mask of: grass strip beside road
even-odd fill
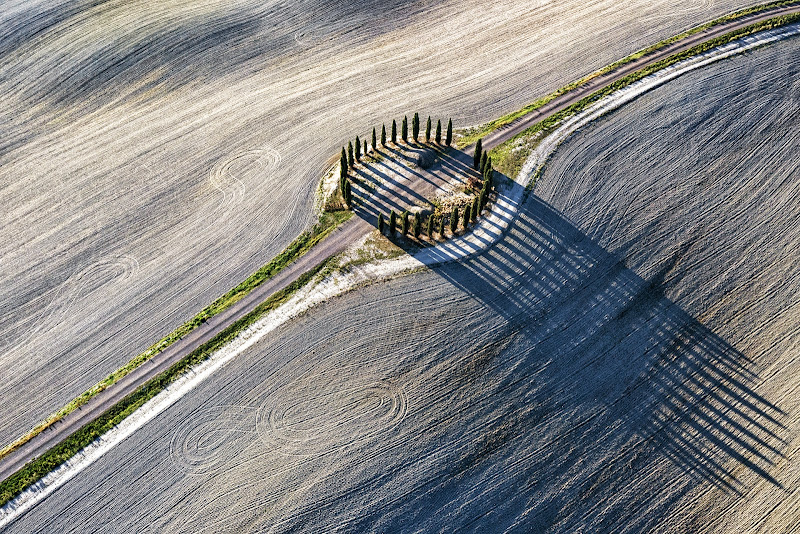
[[[102,415],[4,481],[0,483],[0,506],[8,502],[29,486],[65,462],[90,443],[124,419],[195,365],[203,361],[266,313],[278,307],[323,268],[323,263],[300,277],[283,290],[277,292],[255,309],[163,373],[145,384]],[[15,442],[0,451],[1,459],[123,377],[210,318],[228,308],[310,249],[351,216],[351,212],[324,213],[312,230],[303,233],[280,254],[237,286],[205,308],[192,319],[136,357]],[[779,17],[761,22],[708,41],[635,72],[592,94],[529,128],[491,151],[494,167],[508,176],[517,175],[532,149],[513,150],[517,141],[552,129],[564,119],[581,111],[601,98],[668,66],[739,38],[761,31],[771,29],[798,21],[800,14]],[[772,8],[795,4],[795,0],[761,5],[728,15],[673,37],[627,57],[559,90],[521,109],[467,132],[458,142],[459,147],[467,146],[495,130],[539,108],[548,102],[596,77],[688,36],[719,24]]]
[[[683,52],[676,54],[633,73],[595,92],[563,110],[552,115],[491,150],[490,152],[493,164],[497,170],[508,176],[517,176],[535,145],[528,143],[520,146],[520,139],[529,139],[541,133],[545,134],[555,128],[565,119],[582,111],[597,101],[658,71],[684,60],[743,37],[800,21],[800,13],[778,17],[757,23],[702,43]],[[538,173],[529,184],[531,188],[538,177]]]
[[[194,351],[160,375],[143,385],[92,422],[87,424],[56,446],[26,465],[10,477],[0,483],[0,506],[4,505],[30,486],[71,458],[82,449],[119,423],[171,384],[192,367],[208,359],[213,353],[232,340],[243,330],[251,325],[264,315],[287,301],[295,292],[306,284],[328,263],[324,262],[301,276],[284,289],[275,293],[251,312],[238,320],[211,340]]]
[[[352,216],[352,212],[340,212],[322,213],[317,224],[311,229],[304,232],[276,257],[252,274],[244,281],[217,299],[188,321],[147,349],[75,399],[20,438],[0,450],[0,460],[14,451],[70,413],[84,405],[92,398],[118,381],[214,316],[228,308],[244,297],[252,290],[277,274],[284,268],[304,254],[328,235],[337,227]]]
[[[599,76],[604,75],[626,64],[636,60],[648,54],[655,52],[680,40],[718,25],[764,11],[797,4],[797,0],[783,0],[751,7],[724,16],[691,29],[629,55],[551,93],[518,110],[479,126],[465,130],[462,136],[457,139],[456,145],[460,150],[475,143],[478,139],[486,136],[496,130],[509,124],[515,120],[528,114],[544,106],[551,101],[568,92],[573,90]]]

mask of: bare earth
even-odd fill
[[[312,192],[325,163],[350,136],[411,111],[454,118],[456,125],[474,124],[512,110],[619,57],[749,2],[578,2],[365,2],[353,4],[322,2],[86,2],[9,2],[0,13],[0,132],[0,203],[3,207],[0,231],[0,443],[8,443],[184,321],[281,250],[312,218]]]
[[[504,241],[475,259],[360,289],[330,301],[268,337],[66,484],[10,527],[9,532],[98,531],[397,531],[577,531],[794,532],[800,525],[797,417],[798,310],[796,261],[798,117],[800,40],[794,38],[680,77],[577,133],[558,150]]]

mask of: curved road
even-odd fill
[[[358,217],[353,217],[306,254],[285,268],[276,276],[255,289],[247,296],[228,309],[214,317],[145,363],[112,386],[95,396],[84,406],[68,415],[0,461],[0,480],[4,480],[32,460],[36,458],[103,413],[146,382],[162,373],[175,363],[214,337],[238,319],[251,311],[275,292],[285,288],[293,281],[328,258],[341,252],[349,245],[375,227]],[[704,42],[750,25],[783,15],[800,13],[800,2],[787,7],[776,8],[712,27],[678,41],[596,78],[486,136],[483,140],[483,146],[490,149],[510,139],[540,121],[566,108],[592,93],[621,79],[631,73]]]

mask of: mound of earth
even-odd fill
[[[428,169],[432,167],[438,159],[436,152],[431,149],[424,149],[417,152],[412,156],[412,163],[423,169]]]

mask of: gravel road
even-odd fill
[[[332,300],[274,332],[73,479],[8,528],[10,532],[100,532],[344,531],[614,531],[759,532],[793,531],[798,521],[798,396],[797,268],[797,173],[800,39],[795,38],[686,74],[576,133],[559,148],[504,241],[475,259],[365,287]]]
[[[749,3],[648,0],[591,2],[383,2],[255,1],[95,2],[6,2],[0,16],[0,204],[0,398],[0,444],[11,441],[165,335],[279,252],[312,220],[312,193],[328,159],[353,135],[370,133],[372,126],[413,111],[444,117],[452,116],[457,126],[479,123],[515,109],[552,90],[640,48]]]

